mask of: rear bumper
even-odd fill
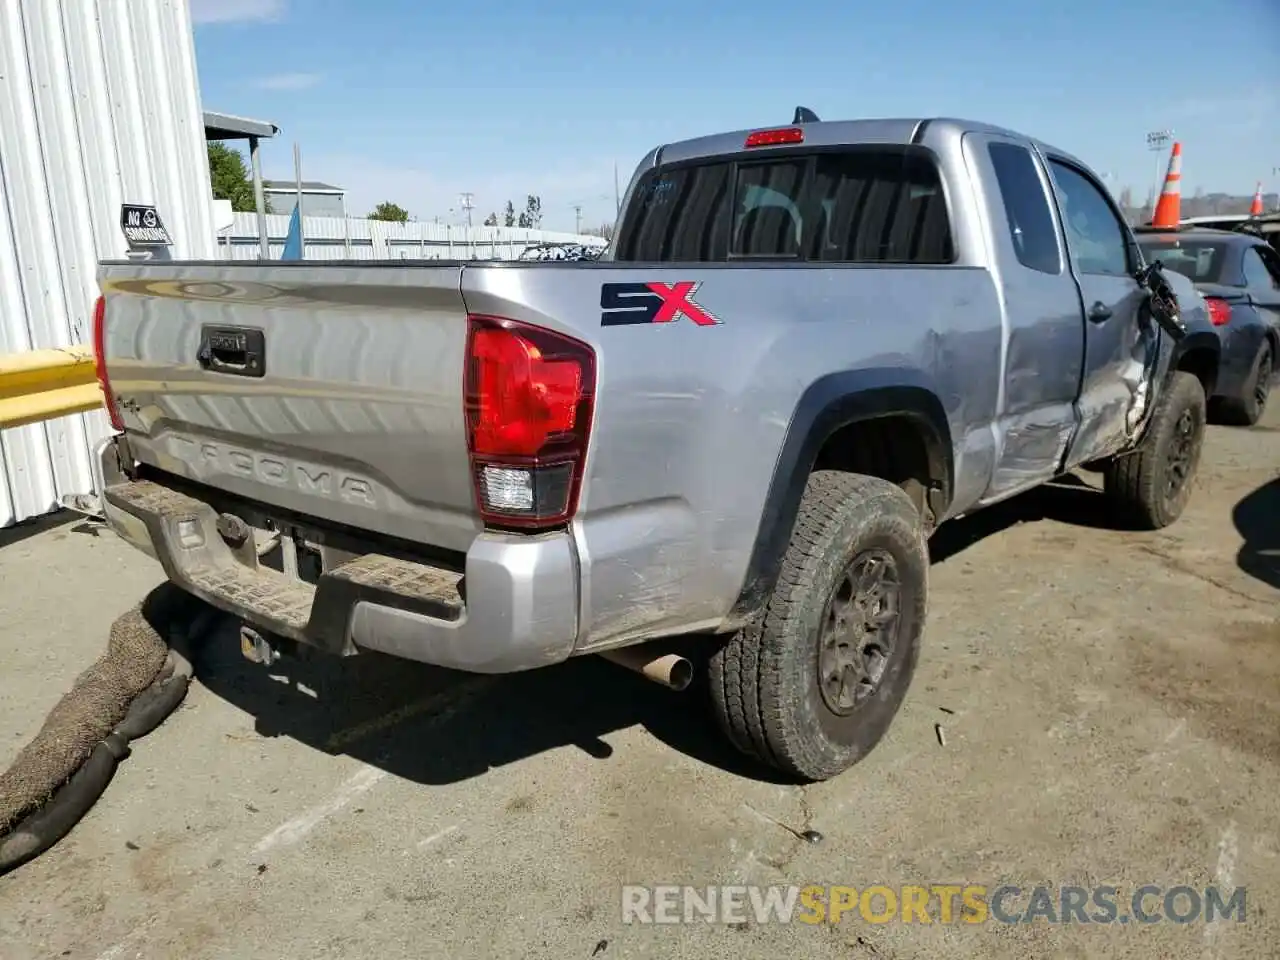
[[[315,585],[243,561],[218,532],[215,508],[192,496],[147,480],[132,481],[121,473],[114,447],[103,450],[103,510],[109,524],[124,540],[160,561],[169,580],[207,602],[266,631],[342,655],[365,648],[448,668],[481,673],[513,672],[556,663],[572,654],[578,630],[578,562],[572,538],[565,532],[535,537],[482,534],[468,550],[464,574],[371,553],[328,570]]]

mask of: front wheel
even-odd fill
[[[1198,467],[1206,428],[1206,398],[1200,381],[1189,372],[1175,371],[1158,403],[1141,444],[1136,450],[1113,458],[1104,470],[1104,488],[1134,524],[1147,529],[1160,529],[1173,523],[1180,517],[1189,499]]]
[[[831,778],[858,762],[880,741],[900,707],[914,673],[925,620],[929,558],[920,518],[909,497],[896,485],[874,477],[819,470],[810,476],[779,578],[760,623],[736,633],[710,660],[712,701],[721,726],[740,750],[800,779],[815,781]]]

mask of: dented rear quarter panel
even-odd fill
[[[990,275],[970,266],[878,268],[783,265],[624,265],[597,264],[468,267],[461,282],[468,309],[563,330],[592,344],[598,357],[598,395],[583,492],[574,526],[583,560],[583,648],[610,644],[635,635],[718,627],[741,592],[778,458],[801,396],[812,383],[833,372],[865,372],[869,383],[919,384],[943,401],[965,495],[977,497],[989,476],[1000,354],[1000,312]],[[682,316],[671,322],[603,326],[601,288],[612,282],[698,283],[695,301],[721,322],[702,326]]]

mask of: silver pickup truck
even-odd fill
[[[1204,385],[1177,363],[1175,344],[1203,302],[1186,280],[1147,264],[1111,197],[1091,170],[1066,152],[1006,130],[952,119],[821,122],[801,108],[793,124],[667,144],[645,156],[629,185],[615,241],[601,260],[558,263],[104,262],[94,334],[100,377],[116,434],[102,452],[102,507],[115,532],[159,560],[171,581],[244,621],[247,653],[267,658],[292,643],[346,655],[369,649],[468,672],[513,672],[600,653],[676,688],[689,683],[691,661],[673,652],[674,641],[706,651],[712,701],[727,733],[741,749],[801,779],[830,778],[862,758],[884,734],[909,687],[925,625],[929,537],[936,526],[1086,465],[1101,470],[1117,511],[1149,529],[1172,523],[1185,508],[1206,423]]]

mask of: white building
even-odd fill
[[[189,9],[186,0],[138,0],[92,3],[81,0],[2,0],[0,8],[0,134],[6,157],[0,175],[0,264],[0,354],[85,343],[90,336],[98,260],[125,257],[127,247],[120,223],[122,203],[155,204],[173,239],[175,258],[213,258],[216,250],[209,173]],[[54,510],[62,495],[91,489],[90,448],[108,429],[105,415],[96,411],[0,432],[0,527]]]
[[[303,217],[343,217],[347,215],[344,191],[339,187],[322,182],[304,180],[301,184]],[[296,181],[276,180],[265,180],[262,185],[269,208],[268,212],[275,215],[291,216],[297,203],[298,187]]]

